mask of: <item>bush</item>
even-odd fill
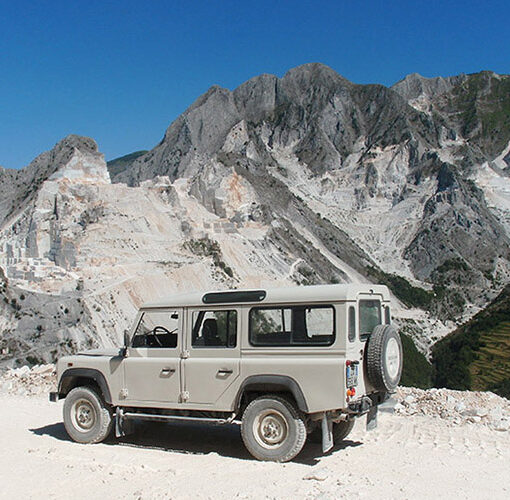
[[[398,275],[386,273],[374,267],[370,266],[367,269],[369,275],[373,277],[381,283],[387,285],[399,300],[409,307],[418,307],[424,309],[428,309],[434,297],[434,293],[425,289],[411,285],[406,279]]]
[[[491,388],[488,389],[497,394],[510,400],[510,378],[506,378],[500,382],[490,387]]]
[[[403,350],[403,367],[402,376],[400,384],[404,386],[413,387],[417,387],[423,389],[427,389],[432,387],[432,365],[428,362],[426,358],[416,347],[412,338],[407,335],[401,333],[400,335],[402,340]]]
[[[223,271],[228,276],[232,278],[234,277],[234,272],[222,259],[222,254],[220,246],[217,241],[206,238],[187,240],[182,246],[197,256],[212,257],[213,265]]]

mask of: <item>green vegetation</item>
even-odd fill
[[[469,270],[469,268],[465,262],[465,261],[460,258],[453,258],[445,261],[439,266],[434,271],[441,274],[445,274],[451,271],[463,271],[465,272]]]
[[[479,73],[468,75],[467,80],[456,87],[450,100],[449,105],[453,112],[460,112],[460,117],[463,134],[468,135],[474,134],[474,138],[480,138],[485,144],[487,153],[499,153],[507,143],[510,133],[510,78],[504,76],[500,78],[494,77],[491,72],[484,71]],[[481,128],[477,130],[480,124]]]
[[[366,269],[370,276],[374,277],[377,282],[387,285],[398,299],[406,305],[410,307],[418,307],[424,309],[428,309],[434,297],[434,293],[425,289],[411,285],[406,279],[398,275],[386,273],[374,267],[370,266]]]
[[[211,257],[213,262],[213,265],[221,270],[228,276],[232,278],[234,277],[234,272],[222,259],[222,254],[221,249],[217,241],[205,237],[200,239],[193,239],[186,241],[183,245],[184,248],[198,256]]]
[[[510,378],[505,378],[507,379],[504,379],[500,382],[494,385],[489,387],[489,390],[496,393],[505,398],[510,399]]]
[[[508,397],[510,386],[510,286],[507,286],[493,302],[471,320],[437,343],[433,349],[434,383],[435,387],[445,387],[462,390],[492,390],[503,396]]]
[[[485,390],[491,387],[497,387],[503,380],[510,380],[510,321],[503,321],[495,327],[480,333],[480,345],[477,355],[477,359],[470,365],[470,370],[472,381],[472,389],[477,390]]]
[[[411,337],[401,333],[401,337],[403,346],[403,355],[404,359],[403,370],[400,385],[425,389],[432,387],[432,367],[425,357],[416,347]]]

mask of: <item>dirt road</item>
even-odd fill
[[[380,415],[378,429],[365,434],[363,421],[358,422],[348,440],[323,457],[318,445],[308,444],[295,461],[287,464],[263,463],[253,460],[244,449],[237,426],[209,426],[194,424],[141,424],[135,436],[99,445],[80,445],[69,440],[62,424],[62,403],[51,404],[43,397],[0,395],[0,495],[4,498],[63,498],[67,499],[122,498],[282,498],[286,499],[307,498],[329,499],[338,498],[510,498],[510,432],[498,432],[476,424],[452,426],[441,419],[421,416],[404,417],[386,413]]]

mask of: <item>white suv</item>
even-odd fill
[[[299,453],[307,438],[322,441],[324,451],[349,434],[356,417],[367,414],[367,425],[375,425],[377,408],[398,385],[402,368],[402,347],[399,335],[391,324],[389,289],[380,285],[325,285],[264,290],[236,290],[175,295],[161,302],[143,305],[136,317],[131,331],[125,335],[125,345],[119,349],[89,351],[60,359],[57,366],[59,390],[49,396],[53,401],[65,397],[64,420],[68,434],[77,442],[90,443],[102,441],[115,425],[116,436],[123,436],[137,419],[166,421],[193,420],[221,423],[240,422],[243,441],[252,455],[261,460],[289,461]]]

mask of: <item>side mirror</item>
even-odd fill
[[[124,333],[124,344],[121,350],[121,355],[124,357],[128,356],[127,355],[127,350],[129,346],[130,340],[129,334],[128,330],[125,330]]]

